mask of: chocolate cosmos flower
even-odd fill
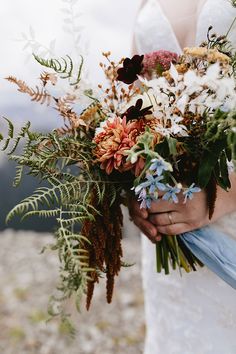
[[[144,55],[135,55],[130,59],[131,58],[126,58],[123,63],[123,67],[118,69],[117,72],[118,75],[117,78],[118,81],[121,81],[127,84],[131,84],[138,79],[138,75],[141,73],[143,66],[142,61],[143,63]]]
[[[149,109],[153,106],[151,105],[142,109],[143,102],[142,99],[138,99],[135,105],[136,106],[133,106],[129,107],[125,113],[123,113],[121,117],[123,118],[124,116],[126,117],[126,121],[128,121],[132,119],[136,119],[140,117],[144,117],[145,115],[152,114],[152,111]]]

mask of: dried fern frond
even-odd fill
[[[86,126],[86,124],[80,117],[77,113],[73,111],[72,107],[69,106],[64,100],[59,98],[60,99],[56,100],[56,108],[61,116],[66,120],[68,121],[72,129],[76,129],[80,126]]]
[[[28,86],[24,81],[20,80],[13,76],[10,76],[5,79],[12,83],[16,84],[18,86],[18,90],[19,92],[28,94],[31,98],[32,101],[35,101],[41,104],[47,103],[45,104],[49,105],[51,105],[50,104],[52,97],[44,88],[39,88],[37,85],[35,89],[34,89]]]
[[[41,80],[44,87],[46,86],[49,81],[52,85],[56,85],[57,81],[57,77],[56,74],[52,73],[49,73],[44,71],[40,76],[40,80]]]

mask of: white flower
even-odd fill
[[[204,72],[204,68],[200,71],[197,69],[189,70],[184,74],[179,74],[174,65],[171,65],[169,72],[174,81],[170,82],[164,77],[155,78],[151,80],[144,79],[140,79],[148,89],[148,96],[153,106],[153,116],[162,121],[155,127],[156,131],[167,137],[173,135],[184,136],[188,136],[187,128],[181,122],[182,118],[187,111],[202,116],[206,112],[212,113],[219,108],[224,111],[228,112],[236,108],[236,100],[235,79],[226,72],[222,72],[222,68],[219,63],[209,65]],[[180,117],[174,114],[176,107],[179,111]]]
[[[197,92],[202,91],[202,81],[200,76],[196,74],[196,72],[192,70],[190,70],[184,74],[184,83],[186,87],[186,92],[190,95]]]
[[[176,85],[181,77],[181,74],[180,76],[175,66],[171,63],[171,68],[170,66],[169,72],[171,76],[175,83]]]
[[[186,109],[186,107],[189,101],[189,96],[185,93],[184,92],[182,96],[179,96],[181,97],[177,100],[176,105],[176,107],[179,109],[182,114],[184,114]]]
[[[172,119],[172,123],[170,129],[171,134],[181,136],[188,136],[187,129],[185,125],[179,124],[182,120],[182,118],[178,116],[174,116]]]

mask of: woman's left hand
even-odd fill
[[[176,235],[196,229],[197,229],[210,223],[207,203],[207,199],[205,191],[202,191],[194,194],[194,198],[184,203],[184,197],[182,193],[178,193],[179,202],[175,204],[175,203],[167,201],[161,199],[157,202],[153,202],[150,209],[148,210],[149,214],[148,220],[156,226],[158,233],[172,235]]]
[[[217,186],[217,195],[213,217],[209,221],[209,212],[207,204],[207,196],[204,190],[194,194],[193,199],[183,203],[184,198],[183,194],[178,194],[179,201],[177,204],[159,199],[158,201],[151,204],[151,209],[140,209],[140,206],[136,199],[132,198],[131,199],[129,207],[130,214],[135,223],[148,237],[151,241],[156,242],[160,239],[160,234],[172,235],[176,235],[196,229],[200,228],[214,222],[225,215],[236,211],[236,173],[230,174],[231,188],[228,192]]]

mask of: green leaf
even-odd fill
[[[226,190],[231,187],[231,184],[229,178],[228,168],[226,155],[224,151],[223,151],[220,156],[219,162],[216,165],[214,171],[214,175],[216,179],[218,184],[224,189]]]
[[[207,185],[210,179],[217,162],[222,151],[224,150],[226,143],[225,138],[224,140],[220,140],[216,142],[210,146],[204,151],[203,156],[201,160],[199,165],[198,178],[198,184],[201,188],[205,188]]]
[[[168,142],[170,154],[174,156],[177,154],[176,146],[177,142],[177,139],[170,137],[169,139],[168,137]]]

